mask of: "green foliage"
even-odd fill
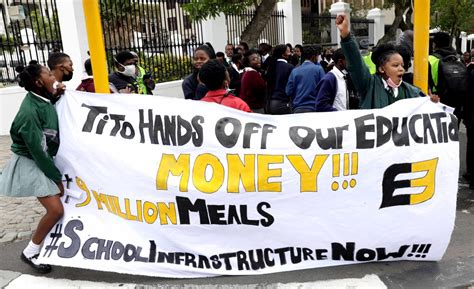
[[[183,5],[183,9],[188,12],[191,18],[196,21],[201,21],[210,18],[214,18],[222,12],[225,14],[238,14],[243,12],[250,6],[260,1],[252,0],[246,0],[242,1],[232,0],[192,0],[188,3]]]
[[[139,7],[134,1],[126,0],[100,0],[100,7],[101,19],[105,22],[112,25],[116,23],[126,19],[131,16],[138,14]]]
[[[185,56],[183,57],[175,56],[171,54],[162,54],[149,57],[140,57],[141,63],[146,70],[151,72],[156,83],[158,83],[182,79],[183,78],[192,72],[192,63],[190,58]]]
[[[56,13],[53,13],[52,17],[45,17],[39,9],[31,11],[29,16],[29,20],[34,31],[37,37],[43,41],[47,41],[49,42],[56,41],[60,41],[60,36],[58,19]]]
[[[431,0],[431,23],[433,27],[439,27],[443,30],[449,32],[453,36],[458,36],[461,30],[470,33],[474,33],[474,17],[472,17],[472,12],[474,9],[474,0]]]
[[[6,35],[0,35],[0,42],[3,50],[11,52],[13,52],[15,49],[16,44],[15,43],[14,38],[11,34],[8,38]]]

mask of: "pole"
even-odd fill
[[[95,0],[83,0],[83,7],[88,40],[92,66],[95,89],[96,93],[110,93],[108,77],[106,58],[104,41],[102,36],[103,34],[99,9],[99,1]]]
[[[414,0],[414,85],[418,87],[426,94],[428,94],[428,66],[429,44],[430,9],[430,0]]]

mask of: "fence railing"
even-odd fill
[[[272,14],[265,28],[261,34],[259,38],[260,42],[264,42],[268,43],[272,45],[285,44],[284,29],[284,20],[285,16],[283,11],[275,10]],[[227,31],[227,42],[232,44],[237,45],[240,39],[240,36],[246,27],[250,22],[255,14],[255,10],[250,9],[240,14],[227,14],[225,18],[226,18]]]
[[[182,9],[180,4],[186,1],[129,0],[131,1],[100,0],[101,16],[103,26],[109,71],[113,71],[114,64],[113,56],[123,50],[129,50],[138,53],[140,57],[140,64],[147,70],[151,72],[156,82],[163,82],[180,79],[193,72],[191,59],[194,49],[203,43],[203,34],[201,22],[193,22]]]
[[[306,44],[318,44],[322,46],[337,46],[337,43],[332,43],[331,32],[331,26],[335,17],[330,15],[304,14],[302,16],[302,21],[303,43]],[[373,45],[373,39],[369,39],[369,35],[370,25],[375,25],[373,20],[357,18],[351,18],[351,33],[355,36],[358,41],[365,39],[369,40],[369,45]]]
[[[25,66],[32,60],[37,60],[41,65],[46,65],[49,53],[53,51],[58,51],[62,50],[62,44],[55,0],[17,0],[9,7],[15,7],[9,12],[4,10],[4,6],[0,5],[1,18],[0,21],[0,85],[12,85],[17,82],[15,68],[20,65]]]

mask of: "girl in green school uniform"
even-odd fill
[[[347,70],[349,73],[356,89],[360,96],[360,108],[365,109],[382,108],[402,99],[424,96],[420,89],[403,81],[402,78],[405,71],[403,59],[400,53],[394,45],[388,44],[379,45],[374,51],[371,58],[376,66],[376,73],[372,75],[363,60],[354,37],[350,34],[349,27],[349,20],[347,15],[338,15],[336,19],[336,25],[340,32],[341,38],[340,43],[344,53],[347,65]],[[431,96],[432,100],[436,102],[435,96]]]
[[[27,197],[34,196],[46,208],[46,213],[39,222],[30,242],[20,255],[22,260],[40,273],[47,273],[51,271],[51,266],[46,264],[39,264],[38,259],[41,244],[48,233],[56,223],[63,215],[63,206],[60,199],[64,192],[61,173],[55,165],[53,159],[59,149],[58,116],[52,103],[56,90],[52,87],[56,79],[49,69],[34,62],[30,62],[29,66],[17,68],[19,85],[25,88],[27,93],[11,126],[10,134],[13,143],[11,147],[13,155],[3,170],[0,176],[0,195],[12,197]],[[61,86],[60,91],[65,89]]]

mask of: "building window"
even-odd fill
[[[177,18],[175,17],[169,17],[168,20],[168,28],[170,31],[174,31],[177,30]]]

